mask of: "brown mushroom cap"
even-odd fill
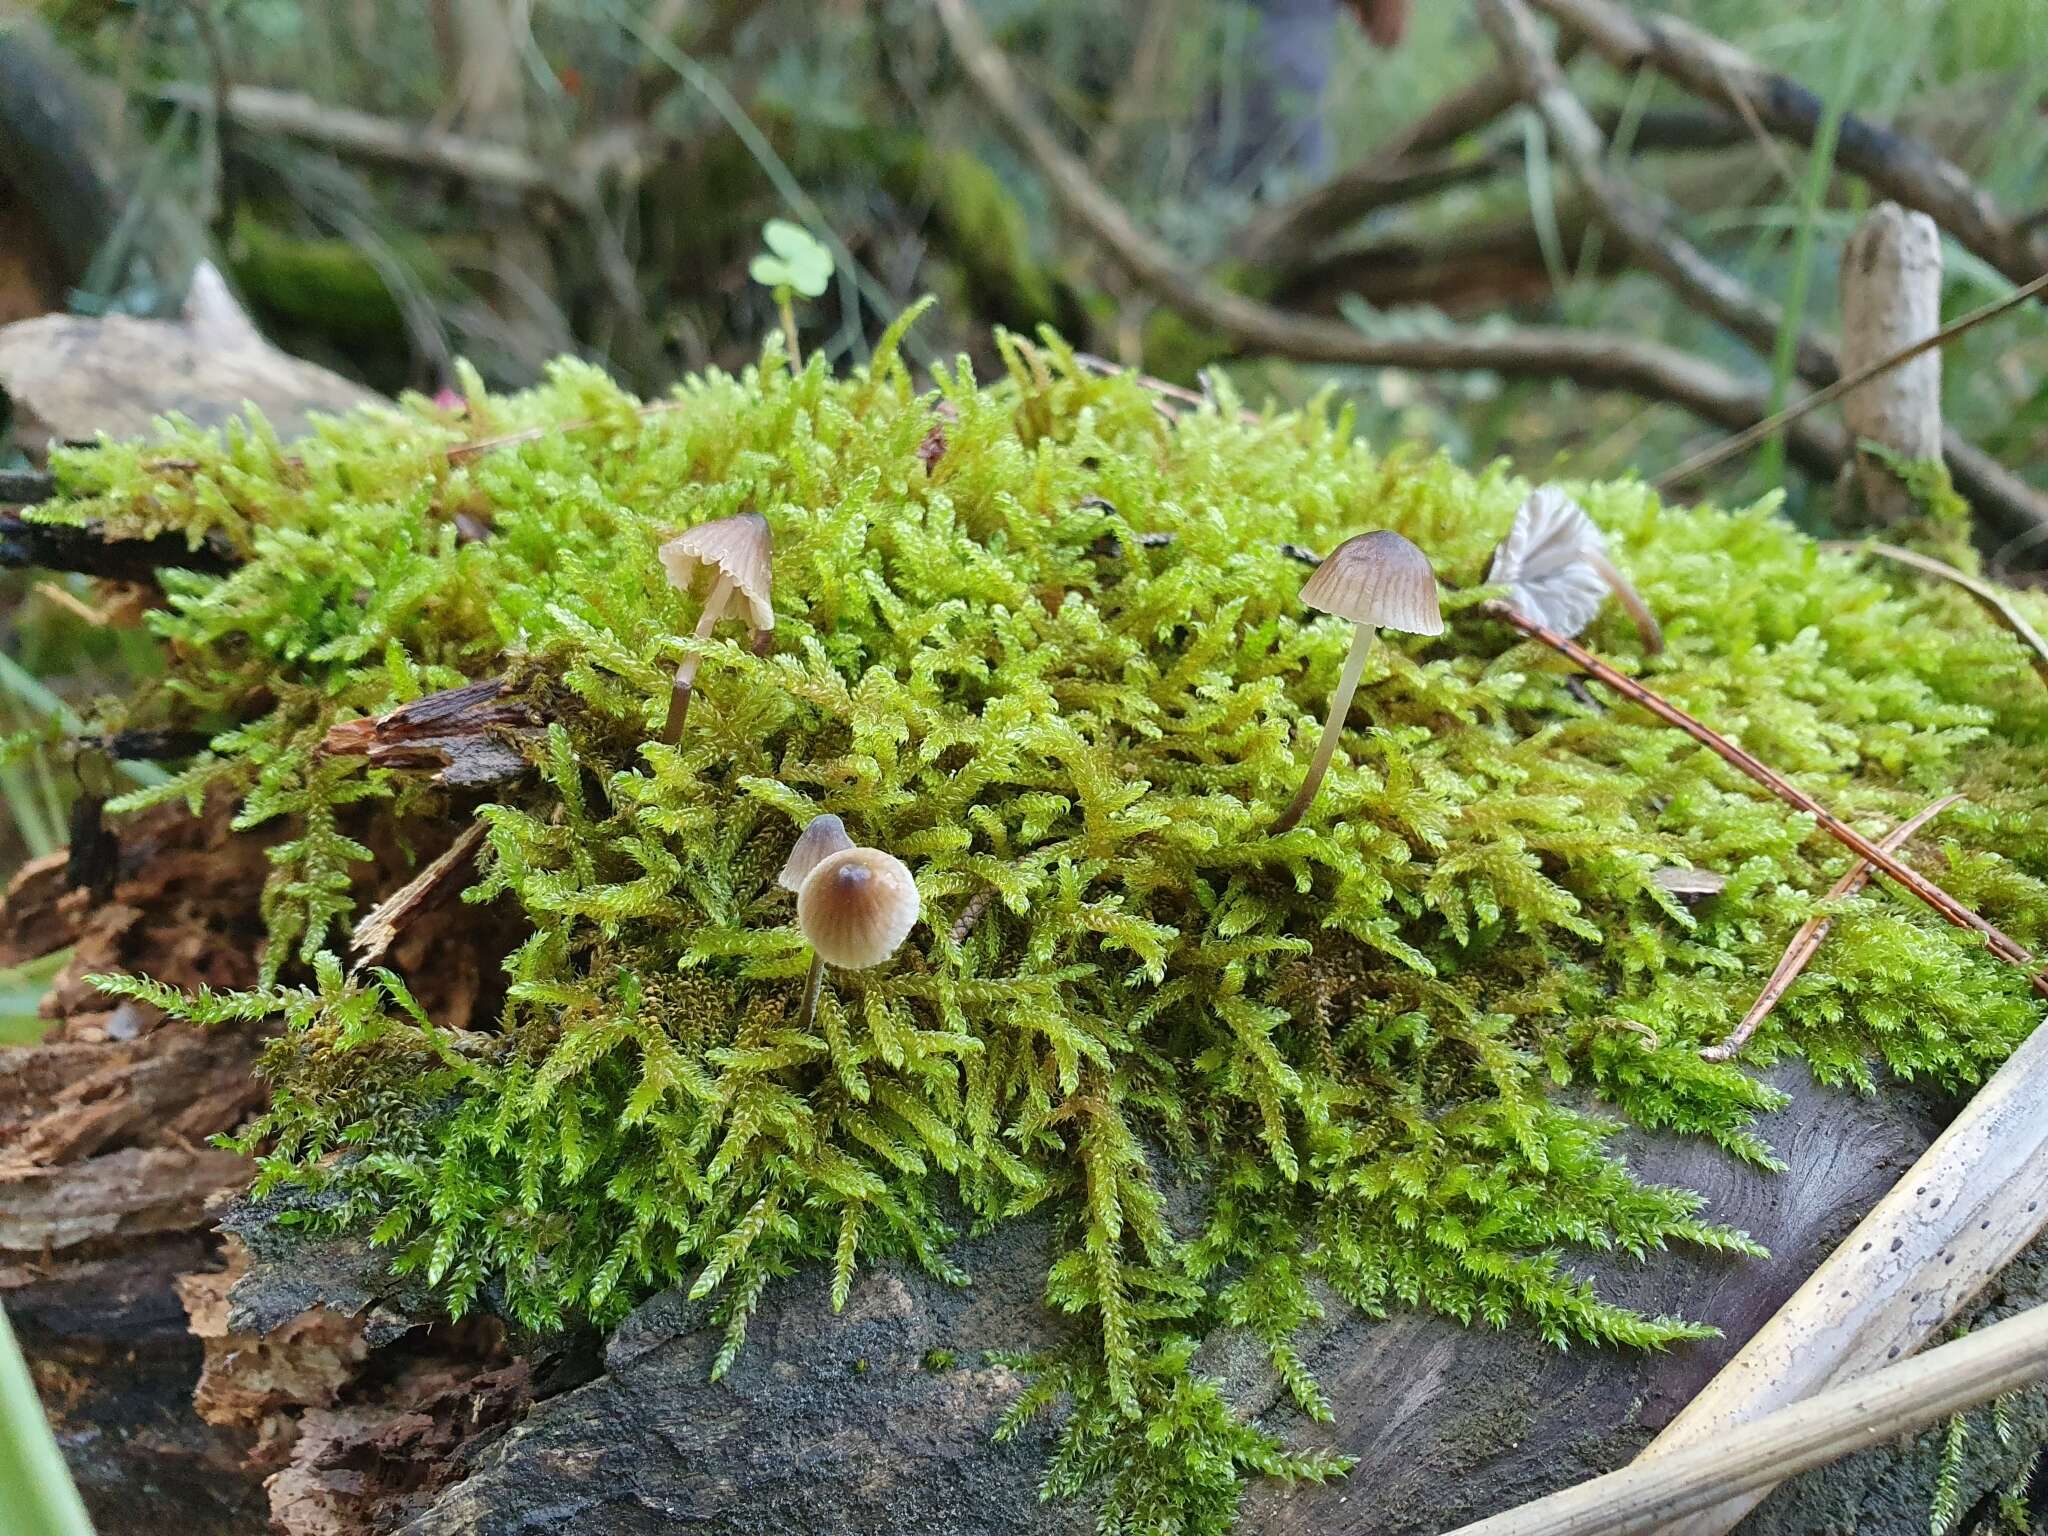
[[[672,585],[681,592],[690,593],[700,572],[708,570],[722,573],[748,605],[752,628],[765,631],[775,627],[772,605],[772,539],[767,521],[760,514],[748,513],[704,523],[687,530],[660,547],[659,555]]]
[[[1433,636],[1443,632],[1437,583],[1428,559],[1416,545],[1398,533],[1382,530],[1359,535],[1345,541],[1327,556],[1303,585],[1299,596],[1306,605],[1368,626]]]
[[[896,952],[919,917],[920,899],[909,869],[895,857],[874,848],[851,847],[825,857],[805,878],[797,900],[797,923],[819,958],[829,965],[846,969],[860,969],[880,964]]]
[[[1556,486],[1541,486],[1523,501],[1505,537],[1497,547],[1486,580],[1508,588],[1508,604],[1517,612],[1567,636],[1577,635],[1593,618],[1610,590],[1599,564],[1607,558],[1604,535],[1583,509]]]
[[[800,892],[807,876],[826,858],[854,846],[839,816],[830,813],[817,816],[808,823],[794,845],[778,878],[778,884],[792,892]]]

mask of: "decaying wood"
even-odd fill
[[[1722,1061],[1732,1059],[1748,1041],[1818,951],[1832,924],[1832,918],[1822,912],[1805,920],[1750,1009],[1723,1040],[1698,1052],[1703,1060]],[[1878,840],[1877,846],[1889,853],[1898,851],[1922,825],[1963,798],[1953,793],[1934,802]],[[1870,865],[1859,857],[1829,891],[1826,900],[1841,900],[1856,893],[1867,884],[1873,873]]]
[[[0,386],[13,406],[15,439],[32,458],[40,458],[50,441],[88,441],[103,432],[115,437],[143,437],[161,414],[175,411],[203,426],[220,426],[254,404],[284,438],[304,434],[310,413],[338,414],[382,400],[380,396],[329,371],[272,348],[242,313],[211,266],[200,266],[184,315],[175,320],[47,315],[0,328]]]
[[[1722,1440],[1737,1427],[1836,1383],[1853,1380],[1909,1354],[1958,1314],[2048,1223],[2048,1087],[2048,1029],[2036,1029],[1850,1235],[1643,1453],[1646,1459]],[[1759,1489],[1668,1527],[1673,1536],[1722,1536],[1763,1496]]]
[[[1636,1536],[1674,1530],[1674,1521],[1712,1507],[1728,1494],[1745,1495],[1859,1449],[1934,1424],[2048,1375],[2048,1305],[1993,1324],[1984,1330],[1723,1432],[1717,1439],[1631,1466],[1517,1509],[1461,1528],[1451,1536]]]
[[[1870,211],[1858,225],[1844,249],[1841,266],[1843,321],[1842,368],[1852,374],[1939,331],[1943,259],[1939,231],[1931,218],[1886,201]],[[1890,466],[1863,446],[1867,441],[1905,461],[1942,459],[1941,359],[1933,350],[1885,373],[1844,397],[1841,410],[1851,438],[1864,509],[1879,524],[1899,525],[1917,514],[1915,499]]]
[[[339,756],[364,756],[376,767],[434,770],[435,781],[453,788],[482,788],[507,782],[524,774],[530,764],[516,743],[538,735],[544,727],[537,711],[522,700],[505,697],[506,679],[494,678],[429,695],[377,717],[342,722],[333,727],[320,745],[323,752]]]

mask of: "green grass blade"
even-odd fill
[[[0,1510],[7,1511],[7,1536],[92,1536],[92,1526],[48,1426],[26,1364],[4,1312],[0,1310]]]

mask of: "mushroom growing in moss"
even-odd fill
[[[756,636],[773,630],[772,587],[772,538],[766,519],[750,512],[698,525],[660,547],[659,555],[672,586],[686,595],[692,591],[701,572],[715,573],[693,636],[704,641],[723,618],[739,615],[742,604]],[[662,741],[673,746],[679,742],[701,656],[693,652],[677,666]]]
[[[853,845],[837,816],[825,815],[811,821],[792,849],[778,882],[797,893],[797,923],[814,952],[799,1019],[799,1029],[807,1029],[813,1020],[826,964],[845,969],[864,969],[879,965],[896,953],[919,917],[922,903],[909,870],[901,861],[878,849]]]
[[[1349,538],[1325,558],[1304,584],[1299,595],[1308,606],[1352,621],[1357,626],[1315,755],[1300,789],[1269,830],[1274,836],[1294,828],[1312,803],[1331,761],[1378,628],[1435,636],[1443,631],[1436,578],[1425,554],[1409,540],[1393,531],[1375,531]]]
[[[1608,556],[1605,537],[1585,511],[1555,486],[1541,486],[1524,499],[1507,534],[1495,550],[1487,582],[1508,587],[1508,604],[1555,632],[1574,637],[1588,625],[1610,589],[1630,612],[1646,653],[1663,649],[1661,630],[1645,602]]]

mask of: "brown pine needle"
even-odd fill
[[[1733,457],[1774,435],[1782,428],[1884,374],[2048,290],[2047,272],[2008,294],[1961,317],[1924,338],[1806,396],[1786,408],[1685,461],[1652,481],[1652,489],[1663,491]]]
[[[1574,662],[1589,675],[1685,733],[1791,805],[1813,816],[1820,828],[1882,871],[1952,924],[1984,934],[1990,951],[2011,963],[2030,969],[2030,981],[2037,991],[2048,997],[2048,977],[2037,971],[2032,954],[1997,927],[1923,875],[1899,861],[1752,754],[1568,638],[1521,615],[1501,602],[1490,602],[1481,610],[1508,622]]]
[[[2044,681],[2048,683],[2048,643],[1997,587],[1944,562],[1903,547],[1877,541],[1830,541],[1821,546],[1828,551],[1849,554],[1865,553],[1876,555],[1955,584],[1968,592],[1982,604],[2033,653],[2033,665]]]
[[[1745,1045],[1814,956],[1832,926],[1833,917],[1819,912],[1802,924],[1759,995],[1741,1021],[1720,1043],[1700,1049],[1699,1056],[1706,1061],[1728,1061]],[[1931,804],[1879,840],[1877,847],[1895,853],[1924,824],[1964,797],[1952,793]],[[1859,857],[1828,892],[1828,901],[1850,897],[1867,884],[1873,871],[1869,863]]]

